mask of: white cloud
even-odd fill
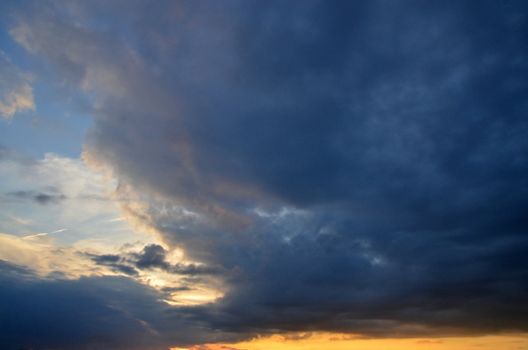
[[[20,237],[29,237],[46,232],[60,246],[73,246],[79,244],[84,249],[91,247],[91,240],[100,252],[102,247],[111,252],[128,242],[135,241],[152,242],[152,238],[147,234],[132,229],[126,220],[115,220],[123,217],[119,203],[112,198],[116,185],[115,181],[89,169],[81,160],[47,153],[44,158],[38,160],[27,158],[9,156],[0,160],[0,177],[2,184],[0,207],[0,231]],[[52,198],[49,202],[41,199]]]
[[[44,276],[54,272],[60,272],[64,277],[73,278],[88,274],[93,268],[88,260],[83,258],[72,249],[63,247],[59,248],[54,245],[54,239],[43,233],[40,233],[24,237],[19,237],[4,233],[0,233],[0,260],[4,260],[22,266],[29,267],[36,272]]]
[[[122,273],[111,267],[95,264],[88,254],[128,254],[140,252],[145,245],[159,242],[148,226],[139,224],[126,210],[139,204],[135,199],[116,198],[115,190],[117,186],[116,181],[102,173],[91,170],[81,159],[70,158],[48,153],[41,159],[34,159],[15,153],[4,152],[0,160],[0,181],[2,185],[0,192],[0,259],[29,268],[42,276],[58,273],[65,278],[73,279],[89,275],[113,275]],[[217,285],[211,286],[196,280],[192,288],[167,294],[166,301],[175,304],[198,304],[211,301],[221,295]],[[181,287],[183,277],[167,272],[147,269],[139,271],[134,277],[138,282],[159,289],[166,287]],[[183,252],[173,249],[168,255],[174,262],[185,263]],[[60,200],[42,200],[41,197],[60,198]]]

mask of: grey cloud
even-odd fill
[[[52,204],[56,204],[68,198],[63,194],[54,192],[43,192],[31,190],[21,190],[7,193],[7,196],[13,197],[19,199],[30,200],[42,205]]]
[[[217,303],[193,309],[193,318],[200,319],[218,331],[243,335],[294,330],[322,330],[352,332],[376,337],[391,336],[482,334],[504,331],[527,331],[528,260],[525,256],[528,198],[527,78],[526,47],[528,9],[524,1],[482,2],[403,1],[396,3],[372,1],[348,3],[330,1],[276,2],[179,2],[150,4],[135,2],[105,29],[87,20],[81,25],[51,10],[28,21],[22,13],[15,39],[55,65],[59,76],[80,84],[96,94],[95,124],[85,148],[97,161],[112,168],[121,183],[132,188],[149,207],[137,216],[160,231],[168,243],[184,247],[188,256],[209,266],[220,266],[229,292]],[[169,269],[161,247],[151,246],[126,261],[136,268]],[[99,19],[101,7],[79,6],[73,16]]]
[[[89,253],[85,254],[98,265],[108,266],[116,270],[124,273],[128,275],[137,275],[139,270],[159,269],[173,274],[193,276],[208,275],[215,275],[221,273],[220,269],[204,265],[200,265],[191,263],[180,263],[172,264],[166,260],[166,251],[162,246],[155,244],[151,244],[144,247],[141,252],[122,254],[123,255],[109,254],[100,255]]]
[[[166,254],[165,250],[161,245],[152,244],[144,247],[141,253],[135,254],[135,264],[140,268],[147,268],[158,267],[163,269],[167,269],[169,265],[166,261]]]
[[[118,255],[107,254],[101,255],[91,254],[87,254],[93,262],[94,261],[97,265],[107,266],[111,268],[115,271],[123,273],[130,276],[134,276],[138,275],[137,270],[132,266],[128,265],[122,261],[123,259]]]
[[[24,268],[0,261],[0,306],[2,310],[0,317],[0,343],[3,349],[81,349],[85,350],[100,349],[138,349],[161,350],[177,344],[184,345],[198,341],[206,343],[221,340],[232,340],[237,338],[226,333],[220,339],[203,321],[193,318],[193,309],[177,308],[171,307],[159,300],[161,295],[154,290],[137,283],[130,279],[119,277],[84,277],[77,280],[41,280]]]
[[[166,271],[172,273],[184,275],[199,275],[216,274],[220,272],[219,268],[215,268],[208,266],[204,266],[191,263],[189,264],[170,264],[166,259],[166,251],[161,245],[152,244],[144,247],[140,253],[132,254],[132,260],[136,267],[141,269],[158,268]]]

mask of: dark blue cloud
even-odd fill
[[[215,341],[217,336],[203,331],[208,324],[192,317],[192,310],[171,308],[160,300],[162,294],[131,279],[120,277],[84,277],[77,280],[43,279],[38,277],[30,270],[6,262],[0,261],[0,324],[0,343],[3,349],[142,349],[167,349],[170,345]],[[235,339],[224,333],[222,339]]]
[[[100,7],[78,5],[76,14],[84,16],[82,26],[54,10],[35,18],[18,32],[20,42],[55,65],[61,78],[80,83],[96,96],[95,125],[87,141],[87,152],[100,163],[110,166],[125,188],[132,188],[149,206],[136,216],[161,232],[168,243],[184,247],[189,257],[212,266],[220,266],[229,293],[217,303],[193,309],[193,318],[200,319],[212,329],[242,335],[293,330],[324,330],[353,332],[374,336],[481,334],[505,330],[527,331],[528,260],[523,253],[527,247],[528,172],[527,75],[527,6],[523,1],[443,2],[438,1],[358,2],[351,4],[329,1],[285,2],[182,2],[167,3],[127,5],[114,24],[99,23]],[[160,248],[150,247],[135,262],[137,268],[163,268],[166,263]]]
[[[139,252],[119,255],[115,254],[107,254],[99,255],[91,253],[85,254],[93,260],[96,264],[110,267],[117,271],[130,275],[137,275],[139,270],[148,270],[157,269],[174,274],[194,276],[199,275],[212,275],[220,273],[220,269],[204,265],[200,265],[192,263],[180,263],[172,264],[167,259],[167,251],[161,246],[157,244],[151,244],[146,246]]]

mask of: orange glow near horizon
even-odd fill
[[[172,350],[424,350],[428,349],[449,350],[468,350],[472,349],[487,350],[528,350],[528,334],[520,334],[466,337],[432,338],[383,339],[359,339],[349,335],[326,333],[315,333],[306,335],[290,336],[275,335],[267,337],[262,337],[247,341],[229,344],[215,344],[201,345],[188,348],[172,348]]]

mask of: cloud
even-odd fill
[[[148,270],[157,269],[172,274],[193,276],[208,275],[214,275],[220,273],[219,269],[193,263],[184,263],[180,262],[172,265],[167,259],[167,251],[161,246],[157,244],[148,244],[139,252],[130,252],[126,254],[119,255],[113,254],[106,254],[100,255],[88,253],[88,255],[96,264],[111,267],[129,275],[138,275],[137,270]]]
[[[146,243],[155,241],[145,233],[138,231],[131,238],[132,228],[124,221],[107,222],[121,216],[120,203],[112,198],[116,185],[115,181],[89,169],[80,159],[65,157],[50,153],[38,159],[4,148],[0,148],[0,177],[3,181],[0,196],[0,232],[21,236],[44,232],[52,233],[59,245],[79,244],[79,250],[86,250],[98,245],[96,251],[106,252],[131,241],[142,240]],[[100,227],[104,224],[104,230]]]
[[[167,261],[167,251],[162,246],[155,244],[151,244],[144,247],[142,251],[139,253],[132,254],[131,259],[137,268],[142,269],[158,268],[171,273],[187,275],[214,274],[218,272],[216,269],[210,267],[197,265],[198,264],[172,264]]]
[[[0,305],[3,311],[0,317],[0,324],[3,330],[1,340],[2,347],[7,349],[14,348],[102,349],[166,349],[173,344],[185,345],[189,341],[194,341],[201,338],[204,342],[215,341],[215,336],[204,331],[202,321],[193,319],[190,311],[171,307],[159,300],[160,295],[154,290],[127,278],[119,277],[84,277],[77,280],[45,279],[36,278],[30,270],[0,260],[0,282],[3,286],[0,291]]]
[[[117,255],[107,254],[101,255],[87,254],[96,264],[110,267],[116,271],[123,273],[130,276],[136,276],[139,274],[134,267],[121,263],[120,264],[121,257]]]
[[[189,350],[243,350],[245,349],[221,345],[216,345],[212,344],[214,345],[199,345],[191,347]]]
[[[184,249],[187,258],[209,266],[220,266],[227,291],[222,299],[193,309],[192,320],[199,320],[222,335],[248,335],[295,331],[333,331],[354,333],[369,337],[459,335],[528,330],[526,236],[528,146],[526,117],[526,5],[521,2],[481,4],[407,1],[394,4],[373,1],[346,3],[323,1],[272,3],[204,2],[207,6],[185,2],[149,4],[140,2],[123,5],[110,22],[99,5],[75,4],[59,9],[50,4],[46,11],[21,12],[11,32],[17,42],[55,67],[58,79],[65,79],[94,98],[94,125],[86,143],[85,159],[116,176],[120,184],[116,195],[128,201],[129,215],[161,235],[166,245]],[[150,246],[135,256],[95,258],[106,264],[121,264],[124,258],[133,269],[169,269],[162,247]],[[204,340],[192,332],[184,339],[198,344]]]
[[[66,196],[62,194],[52,193],[46,193],[37,191],[29,190],[20,190],[18,191],[10,192],[6,195],[20,199],[28,199],[34,201],[39,204],[43,205],[50,204],[56,204],[65,199],[66,199]]]
[[[34,111],[35,107],[30,76],[20,71],[9,59],[4,52],[0,51],[0,116],[6,119],[11,119],[17,112],[27,110]]]
[[[87,261],[78,256],[74,249],[70,247],[62,247],[55,244],[54,238],[47,233],[42,232],[22,237],[18,237],[4,233],[0,233],[0,259],[28,268],[36,275],[43,276],[47,276],[55,274],[59,274],[64,278],[75,278],[88,273],[92,270],[91,264]]]

